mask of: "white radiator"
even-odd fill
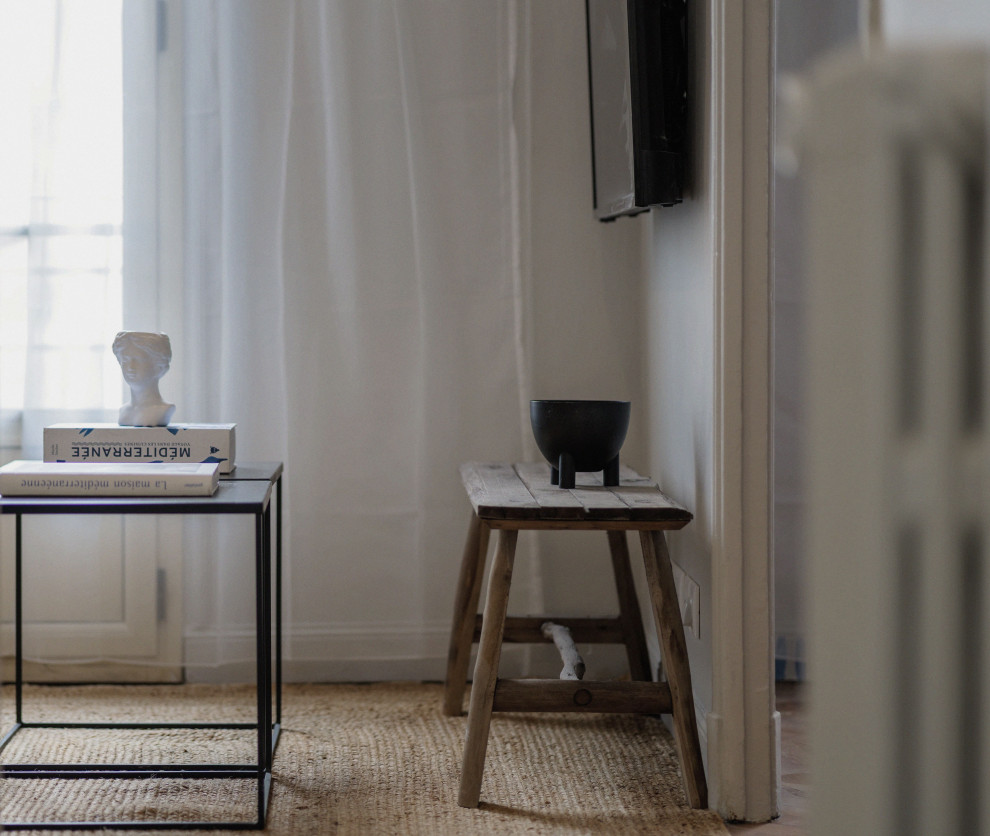
[[[848,56],[820,69],[811,82],[802,126],[801,167],[806,192],[809,268],[807,319],[808,494],[812,795],[811,831],[822,836],[841,834],[924,836],[990,833],[990,481],[990,295],[986,251],[986,57],[978,50],[951,49],[883,54],[867,59]]]

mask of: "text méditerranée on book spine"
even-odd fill
[[[230,473],[235,465],[235,424],[197,424],[179,423],[156,427],[131,427],[114,424],[74,424],[62,423],[44,427],[44,461],[49,462],[181,462],[217,463],[222,474]]]

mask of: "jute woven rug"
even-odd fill
[[[275,757],[274,784],[266,832],[283,836],[338,834],[452,834],[669,834],[726,835],[721,819],[714,812],[689,810],[683,794],[672,739],[659,719],[621,715],[498,714],[493,719],[480,808],[470,811],[455,804],[467,718],[446,718],[441,713],[441,685],[388,683],[364,685],[285,685],[283,703],[283,732]],[[186,821],[249,820],[254,816],[255,782],[237,779],[59,780],[0,779],[1,821],[166,820]],[[24,721],[249,722],[254,719],[254,689],[243,686],[166,685],[162,686],[26,686]],[[254,761],[254,734],[240,731],[29,730],[19,731],[2,755],[4,763],[128,762],[137,763]],[[0,706],[5,731],[12,720],[12,692],[6,688]]]

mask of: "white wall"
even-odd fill
[[[709,708],[712,704],[711,566],[714,492],[715,290],[713,249],[712,196],[707,163],[711,155],[710,78],[707,17],[693,16],[689,86],[690,108],[690,154],[687,191],[683,204],[651,212],[648,244],[649,270],[645,287],[644,322],[649,384],[650,462],[663,490],[694,513],[696,519],[682,531],[667,536],[672,558],[702,589],[700,642],[688,634],[696,703]]]
[[[906,42],[931,42],[935,40],[978,40],[984,42],[990,41],[990,6],[983,0],[942,0],[936,3],[929,0],[883,0],[883,25],[885,38],[892,44]]]
[[[632,401],[630,429],[621,453],[623,462],[646,474],[650,471],[643,442],[649,430],[642,364],[641,281],[642,264],[641,239],[645,218],[603,225],[593,214],[584,3],[557,0],[525,4],[530,16],[531,88],[529,149],[532,153],[530,246],[533,321],[530,332],[533,366],[531,372],[533,398],[623,399]],[[605,536],[570,532],[548,532],[539,534],[540,582],[547,613],[614,614],[616,605]],[[608,646],[582,647],[586,662],[595,675],[618,676],[626,671],[625,655]],[[530,455],[540,458],[534,447]]]
[[[689,4],[689,133],[688,190],[683,204],[651,213],[644,309],[650,418],[649,461],[663,489],[695,512],[694,522],[669,538],[672,558],[701,588],[700,637],[688,636],[694,691],[713,807],[726,818],[761,821],[776,813],[775,739],[771,653],[770,467],[769,104],[772,34],[772,2],[711,1]]]

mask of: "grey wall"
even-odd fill
[[[672,558],[701,587],[701,641],[688,634],[687,639],[696,701],[705,706],[712,705],[711,556],[713,521],[713,433],[715,382],[714,296],[712,202],[706,164],[711,155],[709,110],[711,81],[709,69],[708,20],[700,19],[706,4],[691,4],[689,88],[690,107],[688,188],[683,204],[650,212],[649,220],[648,257],[643,310],[650,435],[648,459],[663,490],[695,513],[693,524],[667,538]]]

